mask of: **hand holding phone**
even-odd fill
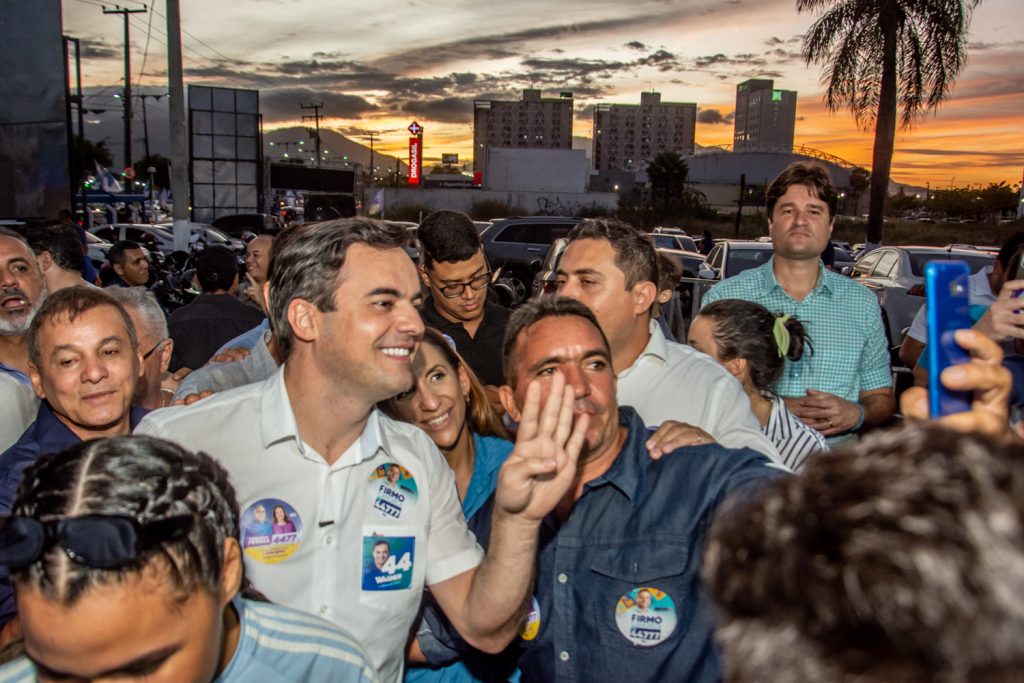
[[[939,378],[943,370],[951,365],[967,363],[970,355],[955,342],[954,334],[957,329],[969,329],[972,324],[969,313],[969,267],[963,260],[931,261],[925,267],[925,283],[927,302],[928,339],[927,344],[929,383],[929,413],[933,419],[946,415],[970,410],[971,392],[948,390]]]

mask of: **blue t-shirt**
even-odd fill
[[[227,668],[211,683],[375,683],[378,679],[366,653],[353,637],[338,627],[310,614],[270,603],[252,601],[238,597],[232,603],[240,619],[240,639]],[[30,660],[23,656],[0,668],[0,683],[29,683],[37,680],[35,668]]]

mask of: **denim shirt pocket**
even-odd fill
[[[633,651],[660,649],[655,646],[638,648],[639,640],[631,637],[623,621],[629,611],[635,608],[640,592],[646,589],[648,599],[653,598],[652,608],[662,615],[675,619],[672,629],[657,635],[654,645],[677,641],[685,632],[694,608],[694,586],[696,569],[690,567],[690,549],[681,539],[650,538],[632,541],[594,550],[590,564],[593,587],[583,599],[590,603],[588,610],[598,624],[598,636],[604,644]]]

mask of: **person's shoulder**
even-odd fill
[[[761,291],[761,281],[764,277],[763,269],[771,263],[747,270],[726,279],[713,286],[705,295],[705,299],[716,300],[735,298],[751,300],[751,293]]]
[[[770,479],[789,472],[786,468],[779,466],[761,453],[750,448],[729,448],[716,443],[681,447],[663,456],[658,460],[649,459],[648,469],[659,479],[658,484],[671,487],[684,485],[691,489],[696,486],[703,490],[715,490],[723,487],[730,488],[736,480]]]
[[[35,668],[31,661],[26,656],[22,655],[11,661],[0,666],[0,683],[33,683],[38,680]]]
[[[686,344],[666,340],[668,352],[667,363],[674,370],[684,372],[687,376],[688,381],[685,390],[690,392],[694,387],[691,381],[699,379],[693,374],[698,373],[701,382],[718,381],[726,381],[733,378],[728,371],[720,364],[706,354]]]
[[[851,300],[859,300],[860,303],[877,306],[878,302],[877,296],[866,286],[846,276],[826,269],[823,274],[833,291],[841,295],[845,306]]]
[[[400,449],[406,454],[433,466],[437,464],[435,456],[441,457],[436,445],[424,431],[412,424],[395,419],[378,410],[376,412],[381,432],[385,437],[390,447]]]
[[[219,415],[246,411],[247,403],[253,404],[253,410],[258,409],[258,401],[263,392],[265,382],[256,382],[224,391],[202,399],[188,406],[173,406],[156,409],[145,416],[140,425],[144,432],[155,427],[159,431],[172,431],[179,428],[191,432],[195,427],[195,421],[199,419],[211,419]]]
[[[352,635],[338,626],[310,614],[284,606],[242,599],[235,602],[240,608],[244,635],[252,644],[251,648],[241,643],[239,650],[249,655],[253,661],[244,663],[229,680],[250,681],[260,668],[276,673],[283,680],[333,680],[351,682],[376,680],[376,675],[367,653]]]

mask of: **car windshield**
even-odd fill
[[[733,247],[730,251],[726,266],[725,278],[729,278],[742,272],[759,266],[765,263],[772,257],[773,249],[745,249]]]
[[[925,267],[928,262],[938,260],[961,260],[967,263],[972,273],[976,273],[983,268],[992,265],[995,260],[993,256],[979,253],[968,255],[960,253],[938,252],[908,252],[912,274],[916,276],[923,276]]]
[[[217,230],[212,228],[207,228],[203,230],[203,237],[209,242],[222,244],[228,242],[228,238]]]

